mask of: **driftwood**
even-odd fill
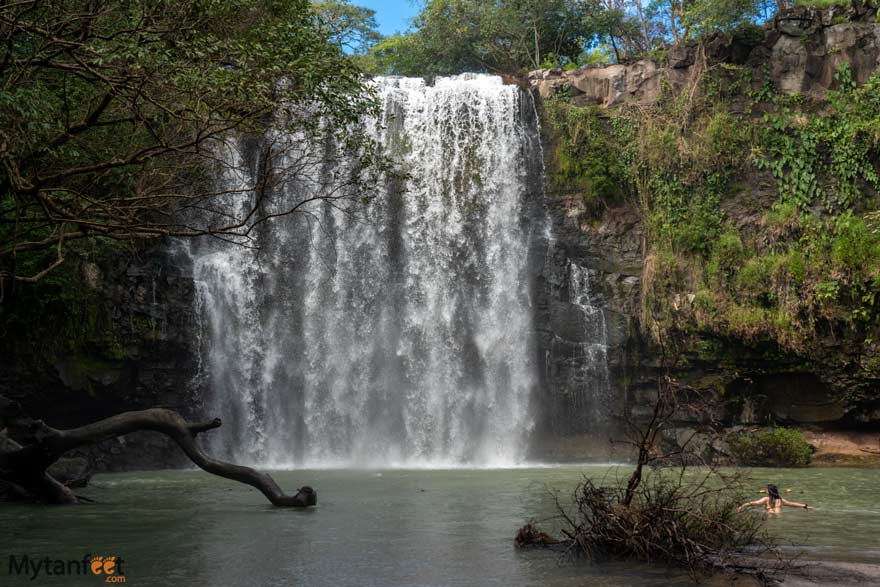
[[[530,522],[518,530],[514,541],[515,547],[522,548],[537,546],[546,547],[562,544],[563,542],[538,529]]]
[[[0,480],[10,486],[13,493],[47,504],[71,504],[87,501],[75,495],[71,489],[48,474],[46,469],[68,451],[138,431],[155,431],[170,437],[198,467],[209,473],[256,487],[274,506],[291,507],[305,507],[317,504],[316,492],[310,487],[303,487],[294,495],[285,495],[271,476],[251,468],[217,460],[207,455],[196,443],[196,435],[222,426],[220,419],[194,423],[187,422],[181,415],[170,409],[157,408],[122,413],[85,426],[66,430],[52,428],[40,420],[33,419],[25,414],[18,403],[0,396]]]

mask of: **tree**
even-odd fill
[[[364,55],[370,47],[381,39],[381,35],[378,31],[374,10],[353,5],[347,0],[323,0],[312,2],[313,9],[328,32],[328,38],[352,53],[356,55]]]
[[[768,0],[654,0],[649,7],[649,10],[659,22],[663,23],[665,32],[677,44],[716,31],[729,31],[745,23],[754,23],[767,11]]]
[[[199,423],[188,423],[175,411],[164,409],[153,409],[119,414],[85,426],[68,430],[55,429],[24,414],[19,404],[0,396],[0,486],[5,485],[6,492],[21,500],[31,500],[49,504],[77,504],[83,499],[73,493],[70,487],[57,480],[46,470],[68,451],[134,432],[147,430],[162,433],[173,439],[196,465],[209,473],[250,485],[259,490],[274,505],[284,507],[304,507],[316,505],[318,495],[311,487],[303,487],[293,496],[286,496],[270,476],[249,468],[216,460],[205,454],[195,441],[199,434],[220,427],[220,419]]]
[[[413,33],[401,33],[384,37],[372,46],[365,57],[365,70],[372,73],[382,75],[396,75],[413,76],[424,75],[432,69],[443,70],[449,69],[445,66],[432,65],[431,58],[417,34]]]
[[[415,20],[413,31],[381,41],[371,50],[377,72],[416,75],[450,74],[465,71],[481,71],[515,74],[547,64],[576,62],[583,50],[582,4],[571,0],[429,0]]]
[[[360,160],[345,182],[357,187],[379,158],[372,142],[358,129],[361,117],[377,108],[357,66],[342,47],[368,35],[369,15],[341,2],[324,2],[317,11],[307,0],[25,0],[0,4],[0,272],[19,281],[36,281],[63,262],[70,244],[83,239],[138,240],[211,234],[245,240],[254,228],[273,217],[298,211],[268,207],[273,187],[295,176],[318,172],[323,161],[307,148],[331,140],[340,145],[337,155]],[[284,131],[262,145],[261,166],[266,171],[242,187],[218,186],[216,180],[224,143],[242,135],[263,133],[268,125]],[[327,198],[352,197],[353,190],[327,190]],[[237,194],[250,204],[233,209],[228,202]]]
[[[611,47],[615,61],[620,61],[624,58],[649,50],[653,43],[653,37],[649,37],[653,23],[643,11],[640,0],[636,0],[638,9],[637,14],[644,15],[642,22],[634,18],[627,3],[622,0],[589,0],[583,18],[584,28],[595,32],[595,38],[606,42]]]

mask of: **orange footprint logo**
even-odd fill
[[[94,556],[91,561],[91,570],[93,574],[97,575],[101,574],[112,575],[116,573],[116,556],[110,556],[105,557],[101,556]]]

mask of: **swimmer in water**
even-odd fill
[[[801,508],[807,510],[814,509],[809,505],[786,500],[780,496],[778,488],[773,484],[767,484],[767,496],[757,500],[743,504],[736,510],[739,512],[749,507],[759,506],[764,505],[766,513],[775,514],[782,514],[782,506]]]

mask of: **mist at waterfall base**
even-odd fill
[[[299,214],[273,221],[257,233],[255,248],[203,242],[193,250],[194,273],[199,287],[198,312],[202,322],[200,386],[206,391],[209,411],[220,414],[225,422],[211,449],[237,461],[271,467],[510,467],[524,464],[534,420],[530,404],[538,382],[529,259],[530,245],[546,231],[527,210],[542,203],[543,165],[535,106],[529,94],[492,76],[468,74],[427,83],[420,79],[380,78],[375,83],[384,108],[380,120],[365,120],[368,131],[407,175],[383,177],[367,206],[346,207],[338,201],[315,201]],[[222,182],[232,190],[252,184],[259,167],[242,151],[230,150]],[[319,195],[328,182],[299,180],[289,182],[274,195],[282,207]],[[322,165],[321,179],[346,176],[345,162]],[[230,206],[247,206],[252,195],[230,199]]]

